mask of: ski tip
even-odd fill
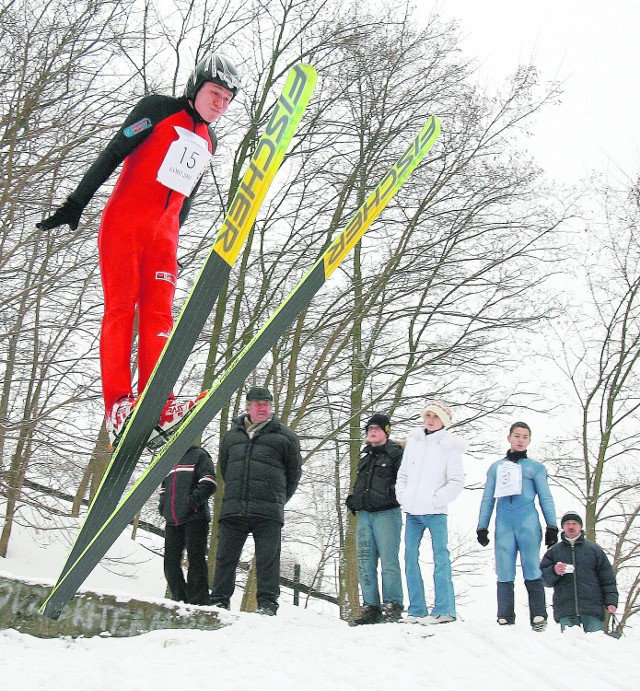
[[[310,77],[317,79],[317,72],[315,68],[311,64],[307,63],[299,63],[298,66]]]

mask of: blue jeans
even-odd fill
[[[425,616],[429,614],[426,603],[424,585],[419,564],[419,548],[425,529],[429,529],[433,546],[435,604],[431,613],[435,615],[442,615],[446,614],[456,617],[455,600],[451,570],[450,555],[447,544],[448,539],[447,514],[435,514],[417,515],[407,514],[406,518],[405,541],[405,570],[410,603],[407,613],[412,616]]]
[[[381,565],[383,602],[403,603],[403,595],[399,555],[402,527],[401,509],[398,507],[378,512],[359,511],[358,516],[356,536],[358,569],[359,580],[363,598],[363,604],[380,607],[381,603],[378,581],[378,561]]]
[[[560,617],[559,622],[561,627],[561,631],[564,631],[566,627],[581,626],[585,632],[600,632],[604,630],[604,620],[603,620],[591,615],[583,615],[579,616],[570,616]]]

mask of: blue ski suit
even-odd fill
[[[498,497],[497,502],[495,545],[496,573],[498,582],[515,581],[516,557],[519,551],[524,580],[533,580],[541,578],[541,572],[539,567],[542,532],[538,513],[535,506],[536,494],[547,525],[556,525],[556,516],[554,502],[548,485],[546,468],[539,462],[528,458],[521,458],[517,462],[522,467],[522,491],[517,495]],[[505,457],[491,465],[487,472],[487,478],[480,508],[478,529],[487,529],[496,503],[495,493],[497,472],[500,464],[513,462]]]

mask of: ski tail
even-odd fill
[[[150,497],[169,471],[188,449],[193,442],[246,379],[264,356],[312,299],[359,240],[431,148],[439,136],[440,124],[437,117],[432,116],[409,146],[337,237],[253,338],[224,369],[207,394],[196,407],[126,495],[49,597],[45,611],[59,612],[74,594],[113,543]]]
[[[259,210],[282,162],[313,93],[317,79],[315,68],[306,64],[297,64],[289,71],[285,84],[233,198],[213,245],[175,324],[173,330],[111,458],[109,465],[65,563],[56,585],[61,581],[118,503],[144,450],[148,437],[160,417],[161,412],[230,273],[250,232]],[[40,611],[52,612],[46,601]]]

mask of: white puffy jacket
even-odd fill
[[[464,486],[464,474],[462,455],[469,443],[462,438],[443,429],[428,435],[425,434],[424,426],[413,430],[408,437],[396,483],[396,496],[404,511],[414,515],[437,514],[446,514],[448,504],[459,496]]]

